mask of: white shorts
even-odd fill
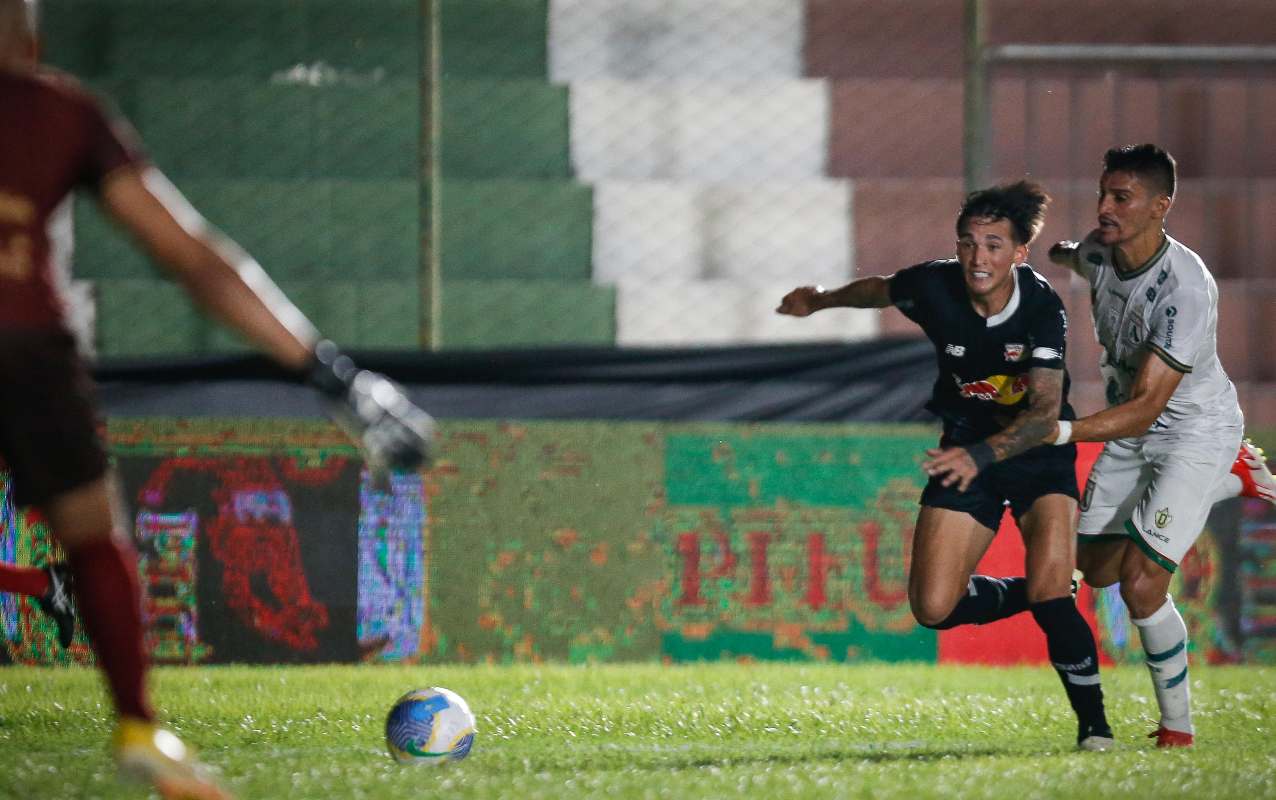
[[[1078,532],[1081,544],[1102,537],[1131,537],[1152,560],[1173,573],[1203,530],[1219,484],[1232,470],[1243,436],[1243,427],[1222,427],[1193,433],[1154,434],[1108,442],[1096,462],[1083,494]]]

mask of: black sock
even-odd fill
[[[1026,579],[1021,577],[1005,578],[994,578],[975,574],[970,579],[967,592],[947,618],[931,628],[938,630],[946,630],[963,624],[984,624],[1009,617],[1028,609]]]
[[[1102,690],[1099,676],[1097,647],[1091,630],[1070,596],[1032,604],[1030,608],[1034,618],[1046,636],[1049,658],[1060,677],[1072,707],[1077,714],[1079,725],[1078,741],[1092,735],[1112,736],[1104,711]]]

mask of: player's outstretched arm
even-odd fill
[[[944,486],[956,486],[961,491],[965,491],[981,470],[991,463],[1008,459],[1040,445],[1052,442],[1057,434],[1057,421],[1062,403],[1065,370],[1047,367],[1034,367],[1030,371],[1029,406],[1004,429],[983,441],[969,446],[927,450],[930,459],[922,464],[924,472],[933,477],[941,477]]]
[[[210,225],[158,170],[124,168],[111,175],[101,188],[101,201],[108,211],[139,243],[156,262],[167,268],[200,305],[224,323],[235,329],[280,363],[299,371],[308,367],[320,337],[312,324],[288,300],[254,259]]]
[[[890,278],[874,276],[856,280],[836,290],[826,290],[818,286],[804,286],[789,292],[782,300],[776,311],[780,314],[803,317],[822,309],[838,307],[863,308],[885,308],[892,305],[890,294]]]
[[[1182,379],[1184,373],[1175,369],[1154,353],[1148,352],[1137,373],[1128,401],[1072,422],[1069,441],[1105,442],[1124,438],[1142,436],[1150,429],[1162,412]]]
[[[102,203],[156,261],[168,269],[205,309],[252,341],[280,363],[305,376],[308,383],[321,393],[329,412],[350,436],[362,444],[371,471],[384,486],[388,468],[410,469],[429,462],[436,434],[433,419],[409,400],[400,388],[380,374],[361,369],[331,342],[321,340],[315,328],[283,294],[259,264],[236,243],[210,225],[157,169],[139,171],[130,167],[116,171],[102,184]]]
[[[1081,244],[1074,241],[1061,241],[1052,246],[1049,251],[1049,257],[1052,262],[1068,268],[1076,272],[1080,272],[1080,262],[1079,257]]]

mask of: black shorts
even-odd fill
[[[1016,521],[1029,510],[1038,498],[1051,494],[1061,494],[1079,500],[1076,466],[1077,449],[1074,443],[1062,446],[1046,445],[1035,448],[1005,461],[992,464],[978,475],[964,493],[953,487],[945,487],[939,478],[930,478],[922,494],[920,505],[959,511],[969,514],[981,524],[995,532],[999,527],[1004,511],[1008,505]]]
[[[106,475],[108,457],[99,435],[99,417],[95,406],[93,382],[76,350],[72,335],[59,331],[0,330],[0,454],[12,476],[15,502],[22,506],[43,505],[57,496],[89,484]]]

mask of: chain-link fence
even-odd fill
[[[617,341],[624,345],[716,343],[859,338],[876,332],[876,313],[844,310],[801,321],[776,316],[778,298],[798,283],[841,285],[852,276],[851,184],[829,176],[831,104],[827,81],[804,77],[805,7],[796,0],[709,0],[695,4],[665,0],[557,0],[549,5],[549,62],[551,79],[570,86],[571,152],[576,179],[594,186],[593,281],[616,288]]]
[[[41,24],[46,60],[79,76],[89,88],[107,97],[141,134],[147,158],[164,171],[208,218],[243,244],[324,332],[350,347],[412,349],[419,347],[420,197],[419,181],[420,39],[417,0],[378,0],[367,5],[313,0],[45,0]],[[201,315],[180,289],[109,225],[87,197],[75,207],[74,255],[70,257],[77,321],[101,356],[189,355],[240,349],[245,345]]]
[[[847,339],[917,330],[893,311],[831,311],[798,321],[772,313],[783,292],[802,283],[833,285],[952,253],[954,216],[963,195],[963,47],[968,3],[949,0],[93,0],[47,0],[44,21],[48,56],[112,95],[141,131],[153,157],[215,222],[244,243],[325,332],[353,347],[406,349],[575,344],[674,345]],[[1185,179],[1170,225],[1224,280],[1224,304],[1243,298],[1228,320],[1261,321],[1276,246],[1269,235],[1276,171],[1270,146],[1276,127],[1272,70],[1137,66],[1017,64],[991,70],[993,178],[1040,178],[1055,198],[1043,240],[1085,235],[1102,149],[1135,140],[1157,140],[1178,155]],[[1276,24],[1258,0],[1231,0],[1205,16],[1189,0],[1133,0],[1123,3],[987,0],[989,44],[1066,42],[1276,44]],[[196,316],[179,293],[118,239],[86,205],[77,217],[73,275],[91,283],[97,347],[104,356],[206,351],[239,346]],[[1243,341],[1249,328],[1228,322],[1226,348],[1247,354],[1234,373],[1267,382],[1263,344]],[[1093,363],[1087,336],[1076,336],[1079,368]],[[1060,281],[1068,279],[1045,264],[1040,246],[1032,262]]]
[[[1169,150],[1178,160],[1179,186],[1165,229],[1200,255],[1220,286],[1218,344],[1225,368],[1241,390],[1251,419],[1270,419],[1276,400],[1265,387],[1276,375],[1270,367],[1272,348],[1263,332],[1276,292],[1276,244],[1271,225],[1276,209],[1276,164],[1268,144],[1275,133],[1276,62],[1242,65],[1204,61],[1196,64],[1099,62],[1072,64],[1050,63],[998,65],[994,72],[992,105],[993,171],[998,176],[1038,175],[1055,199],[1037,252],[1057,239],[1081,237],[1095,227],[1095,202],[1102,154],[1109,146],[1154,141]],[[1070,357],[1075,401],[1085,410],[1103,407],[1103,386],[1096,367],[1102,351],[1089,331],[1089,285],[1051,264],[1038,265],[1064,294],[1074,324]]]

